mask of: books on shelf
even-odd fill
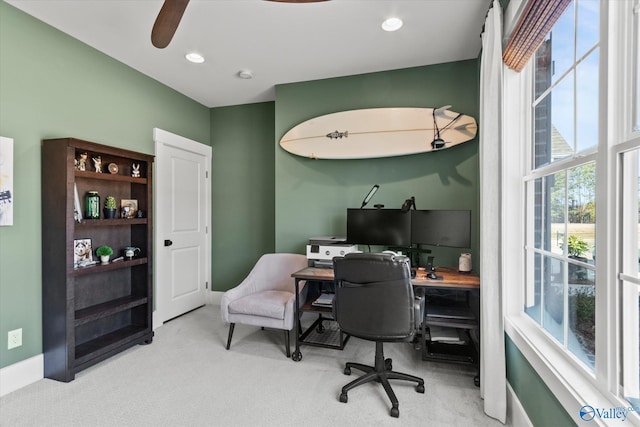
[[[462,330],[456,328],[435,326],[430,325],[429,330],[430,338],[432,342],[440,342],[450,344],[465,344],[466,340],[464,334]]]
[[[322,293],[312,304],[313,306],[324,307],[332,307],[333,301],[335,294],[331,293]]]

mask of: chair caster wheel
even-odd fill
[[[481,386],[480,385],[480,376],[478,375],[474,377],[474,385],[477,387]]]
[[[386,360],[385,358],[385,370],[391,371],[392,369],[392,360],[391,358],[387,358]]]
[[[339,401],[343,403],[347,403],[348,402],[348,398],[347,393],[344,392],[340,394]]]
[[[390,415],[393,417],[398,418],[399,416],[399,409],[396,407],[392,407],[390,411]]]
[[[297,362],[302,360],[302,353],[298,351],[293,353],[291,357],[293,361]]]
[[[425,393],[425,389],[424,384],[418,384],[416,387],[416,391],[419,393]]]
[[[344,372],[345,375],[351,375],[351,368],[347,367],[345,367]]]

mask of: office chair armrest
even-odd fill
[[[425,300],[424,296],[420,295],[416,295],[414,302],[414,314],[415,324],[416,330],[420,330],[421,327],[424,320],[425,312]]]

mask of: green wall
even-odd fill
[[[535,371],[507,334],[505,334],[505,342],[507,379],[521,403],[533,425],[538,426],[575,426],[576,424]]]
[[[280,149],[277,142],[288,129],[309,118],[337,111],[361,108],[403,106],[430,107],[452,104],[453,110],[478,117],[477,60],[277,86],[276,102],[209,109],[0,1],[0,135],[14,138],[14,226],[0,228],[0,368],[42,353],[41,308],[40,142],[43,138],[71,136],[153,154],[152,127],[158,127],[213,146],[212,189],[212,277],[214,290],[228,290],[244,277],[261,253],[275,251],[303,252],[307,239],[316,235],[344,235],[346,207],[357,207],[374,183],[382,186],[371,203],[384,203],[388,208],[399,207],[406,198],[415,195],[418,208],[459,208],[472,210],[474,268],[478,269],[478,140],[437,153],[382,159],[341,161],[313,160],[296,157]],[[570,425],[572,421],[510,339],[506,337],[507,376],[534,425]],[[23,327],[23,347],[7,350],[7,331]],[[455,265],[460,250],[438,250],[434,252],[440,265]]]
[[[152,127],[158,127],[204,143],[210,144],[209,109],[99,52],[94,49],[0,1],[0,135],[14,139],[14,226],[0,227],[0,368],[42,353],[41,297],[40,145],[42,139],[71,136],[96,142],[153,154]],[[16,328],[23,328],[23,346],[7,351],[7,332]]]
[[[477,139],[444,151],[407,156],[377,159],[345,160],[313,160],[292,155],[280,148],[277,142],[290,128],[303,121],[320,115],[347,110],[380,107],[436,107],[451,104],[454,111],[478,118],[478,60],[464,61],[316,81],[281,85],[276,88],[276,119],[275,166],[276,216],[275,231],[277,251],[304,253],[309,236],[346,235],[346,209],[360,207],[362,200],[374,183],[381,186],[369,205],[384,204],[386,208],[400,208],[407,198],[415,196],[417,209],[472,209],[472,248],[474,268],[478,269],[478,213],[479,199],[478,144]],[[439,248],[434,250],[437,265],[456,266],[461,249]]]
[[[243,280],[261,255],[274,251],[274,151],[273,146],[274,124],[274,102],[211,109],[211,137],[214,142],[212,177],[212,228],[213,234],[212,289],[222,291],[232,288]]]

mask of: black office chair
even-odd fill
[[[389,383],[390,378],[416,382],[416,392],[425,393],[424,380],[418,377],[393,371],[391,359],[384,359],[383,342],[409,341],[416,329],[414,308],[416,303],[411,283],[411,275],[407,257],[376,253],[355,253],[333,259],[336,288],[333,310],[336,321],[344,332],[353,336],[376,342],[375,366],[369,366],[358,363],[346,363],[344,374],[350,376],[352,367],[362,371],[364,375],[344,386],[339,400],[344,403],[348,402],[347,392],[351,389],[365,383],[377,381],[382,384],[392,404],[390,416],[399,417],[398,401]]]

